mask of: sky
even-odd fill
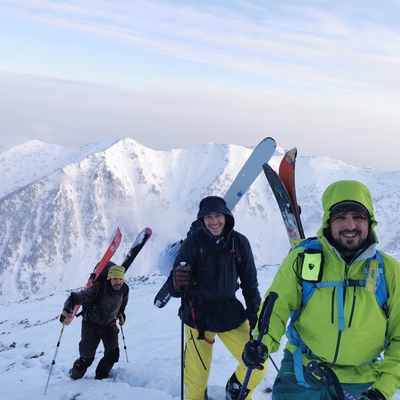
[[[350,165],[365,166],[381,169],[399,169],[397,158],[376,153],[377,145],[388,151],[399,147],[400,103],[400,27],[398,23],[400,4],[397,0],[336,0],[284,0],[277,2],[258,0],[215,1],[131,0],[99,1],[0,0],[0,151],[33,138],[69,147],[78,147],[107,138],[133,138],[145,146],[158,150],[191,147],[206,143],[227,143],[253,147],[265,136],[274,137],[282,149],[297,147],[300,155],[318,155],[340,160]]]

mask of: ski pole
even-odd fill
[[[185,262],[180,262],[179,266],[185,267],[189,267],[188,272],[189,272],[190,282],[187,286],[182,286],[180,291],[181,293],[180,317],[181,319],[181,400],[184,400],[184,361],[185,341],[183,315],[184,305],[187,293],[191,285],[195,284],[195,280],[193,274],[192,274],[190,265]]]
[[[184,328],[183,315],[181,315],[181,400],[184,400]],[[183,287],[181,290],[181,311],[179,312],[183,313],[183,309],[184,303],[185,291]]]
[[[343,389],[336,375],[330,367],[326,366],[327,371],[321,367],[317,361],[313,360],[313,361],[309,362],[306,368],[306,372],[312,373],[321,378],[321,379],[326,385],[328,390],[331,394],[331,398],[340,400],[344,400],[344,398],[351,400],[357,400],[355,396],[348,392],[347,390]],[[338,396],[333,396],[329,388],[331,382]]]
[[[268,330],[270,319],[274,305],[275,301],[277,300],[279,296],[276,292],[270,292],[267,299],[267,304],[263,313],[261,317],[259,333],[256,342],[257,344],[261,344],[262,337]],[[245,398],[247,386],[252,372],[252,368],[248,368],[247,372],[240,391],[239,395],[238,400],[241,400]]]
[[[126,344],[123,330],[122,325],[120,325],[121,333],[124,345],[125,355],[126,353],[126,360],[128,364],[129,362],[128,357],[127,348]]]
[[[276,371],[279,372],[279,370],[276,363],[275,362],[271,356],[270,354],[268,357],[273,365]],[[267,387],[263,390],[267,393],[271,393],[272,392],[272,388],[269,386],[265,386]]]
[[[46,387],[45,388],[44,395],[46,395],[47,390],[51,374],[53,367],[53,366],[55,363],[56,356],[59,348],[62,336],[64,330],[65,324],[63,323],[59,338],[57,344],[55,352],[51,365],[48,378],[47,381]]]
[[[269,358],[273,365],[276,371],[279,372],[279,370],[275,362],[269,354]]]

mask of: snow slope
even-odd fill
[[[126,312],[127,320],[123,328],[126,347],[125,353],[122,335],[120,334],[121,361],[116,364],[109,379],[99,381],[94,380],[94,371],[98,361],[102,356],[102,346],[100,345],[94,362],[83,379],[72,382],[68,376],[68,372],[78,354],[78,344],[80,337],[80,319],[78,318],[65,328],[57,348],[62,326],[58,319],[68,292],[59,292],[43,297],[32,298],[3,306],[0,321],[0,381],[2,398],[10,400],[42,399],[61,400],[130,400],[134,399],[147,400],[180,400],[180,362],[181,358],[180,333],[181,325],[176,313],[181,300],[172,298],[165,308],[159,309],[153,306],[153,298],[165,279],[159,276],[151,276],[145,279],[130,279],[128,283],[132,291]],[[213,400],[224,400],[224,386],[236,367],[236,363],[218,339],[214,345],[214,353],[209,382],[209,394]],[[272,397],[262,391],[268,385],[272,385],[276,370],[270,362],[267,376],[254,393],[253,400],[267,400]],[[260,291],[263,295],[270,284],[278,265],[259,268]],[[273,360],[279,365],[282,354],[281,351],[272,355]],[[53,359],[55,359],[45,397],[43,397]],[[392,399],[400,400],[400,391]],[[135,262],[140,262],[140,256]]]

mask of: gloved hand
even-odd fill
[[[176,289],[180,289],[190,284],[190,265],[182,262],[181,264],[185,264],[177,266],[173,272],[173,284]]]
[[[59,319],[61,323],[67,325],[71,321],[72,317],[72,309],[67,308],[62,311],[62,312]]]
[[[118,316],[120,326],[123,326],[126,320],[126,316],[124,312],[121,312]]]
[[[360,393],[357,397],[358,400],[386,400],[385,398],[379,390],[372,388],[370,388]]]
[[[264,369],[263,363],[267,360],[268,356],[268,350],[266,346],[262,343],[258,343],[254,340],[250,340],[250,341],[246,343],[244,350],[242,354],[242,359],[244,363],[247,368],[262,370]]]

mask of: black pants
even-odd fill
[[[83,321],[81,329],[81,340],[79,344],[79,350],[80,358],[75,361],[72,369],[70,372],[71,377],[75,379],[82,378],[86,372],[87,369],[93,362],[98,345],[102,340],[104,348],[104,355],[97,366],[95,379],[102,379],[107,377],[115,362],[117,362],[119,358],[118,338],[119,330],[115,322],[109,325],[99,325]]]

